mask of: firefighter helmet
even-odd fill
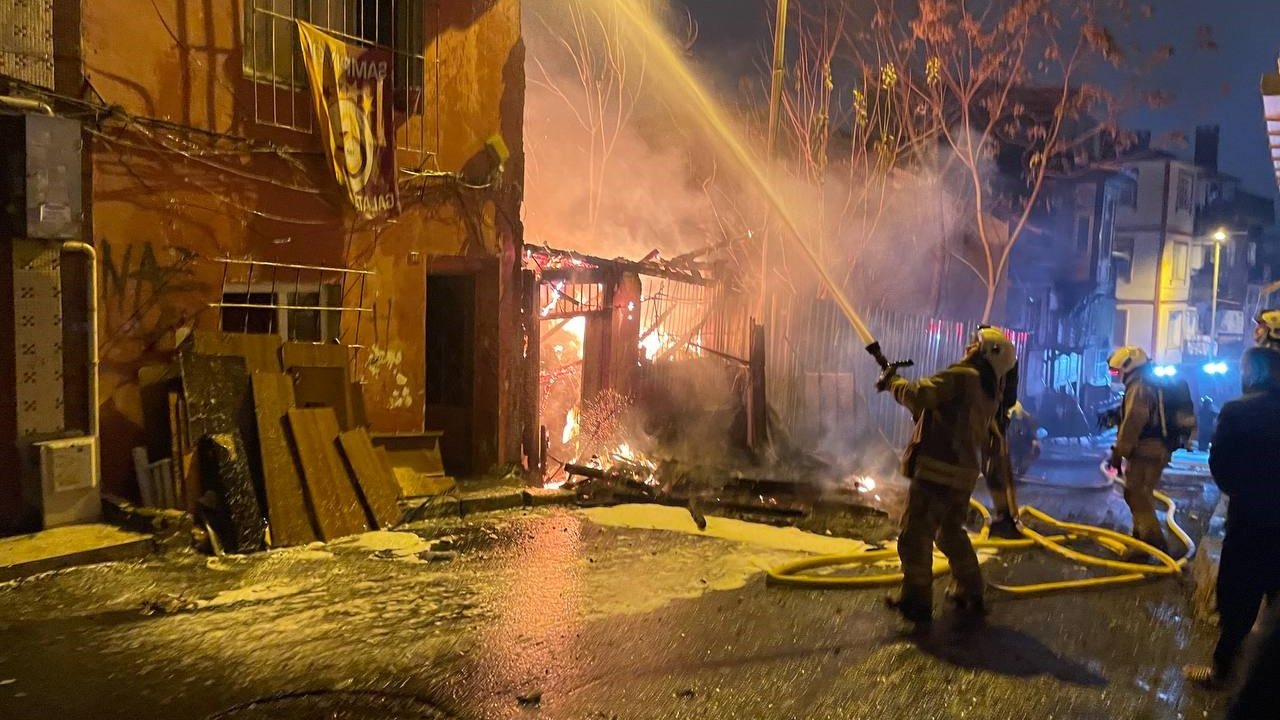
[[[1146,352],[1141,347],[1135,346],[1124,346],[1114,351],[1108,360],[1109,370],[1125,379],[1131,374],[1149,363],[1150,359]]]
[[[1001,328],[983,325],[977,329],[970,347],[971,351],[978,357],[985,359],[999,377],[1004,377],[1017,363],[1016,348]]]
[[[1280,309],[1273,308],[1260,311],[1254,320],[1256,324],[1254,333],[1255,343],[1259,346],[1265,346],[1280,349]]]

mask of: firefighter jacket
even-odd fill
[[[997,380],[989,367],[966,361],[951,366],[933,376],[916,381],[895,377],[887,387],[896,401],[911,412],[915,425],[913,434],[902,459],[901,473],[908,478],[927,481],[971,492],[981,471],[984,452],[1003,396],[1003,379]]]
[[[1123,458],[1146,457],[1152,459],[1167,459],[1168,449],[1164,442],[1164,434],[1160,422],[1159,394],[1146,377],[1141,369],[1126,378],[1122,417],[1117,433],[1113,454]]]

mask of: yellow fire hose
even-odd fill
[[[975,549],[1026,549],[1039,546],[1065,558],[1082,564],[1115,570],[1121,573],[1081,579],[1021,585],[992,584],[996,589],[1015,595],[1029,595],[1070,589],[1093,588],[1137,582],[1145,579],[1180,574],[1195,550],[1194,542],[1176,522],[1176,505],[1170,497],[1158,491],[1153,496],[1166,506],[1166,524],[1188,551],[1177,561],[1166,553],[1136,538],[1100,527],[1060,521],[1031,506],[1022,506],[1021,513],[1064,533],[1051,536],[1044,535],[1025,525],[1021,525],[1022,539],[998,539],[989,537],[991,518],[986,508],[971,498],[970,503],[983,518],[983,526],[972,538]],[[804,574],[810,570],[833,567],[897,563],[897,549],[876,549],[853,554],[816,556],[783,564],[768,570],[768,584],[809,588],[863,588],[897,584],[902,580],[902,572],[850,575],[826,575]],[[1066,547],[1063,543],[1085,537],[1120,557],[1130,549],[1140,551],[1156,559],[1159,564],[1151,565],[1095,556]],[[934,577],[947,573],[950,567],[943,556],[935,551]]]

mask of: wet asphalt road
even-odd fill
[[[986,627],[966,628],[944,615],[927,635],[912,637],[882,606],[879,591],[810,591],[767,587],[757,567],[795,556],[694,535],[598,526],[573,509],[508,512],[414,527],[416,533],[218,561],[187,554],[71,570],[0,586],[0,718],[700,718],[1014,718],[1162,719],[1220,717],[1224,699],[1183,686],[1179,666],[1208,657],[1213,629],[1188,617],[1189,587],[1173,579],[1119,589],[1027,599],[996,599]],[[1021,498],[1065,518],[1126,526],[1128,517],[1117,490],[1064,490],[1025,484]],[[1075,567],[1037,552],[995,558],[985,568],[991,579],[1024,581],[1082,575]],[[1191,477],[1166,486],[1188,512],[1183,524],[1198,537],[1217,499],[1213,490]],[[1057,462],[1036,468],[1046,479],[1092,484],[1097,465]]]

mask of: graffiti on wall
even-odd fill
[[[178,245],[158,245],[149,240],[138,243],[113,243],[106,238],[99,241],[100,252],[102,309],[111,332],[107,345],[125,337],[141,344],[144,350],[153,348],[164,336],[189,323],[201,306],[182,301],[182,296],[203,295],[210,290],[209,284],[197,278],[195,265],[200,255],[192,249]]]
[[[202,291],[208,286],[195,279],[193,265],[200,255],[191,249],[180,246],[169,246],[164,260],[158,259],[154,244],[150,241],[125,245],[122,249],[104,238],[101,242],[102,295],[114,304],[119,312],[129,305],[131,312],[139,312],[145,303],[168,294]]]

